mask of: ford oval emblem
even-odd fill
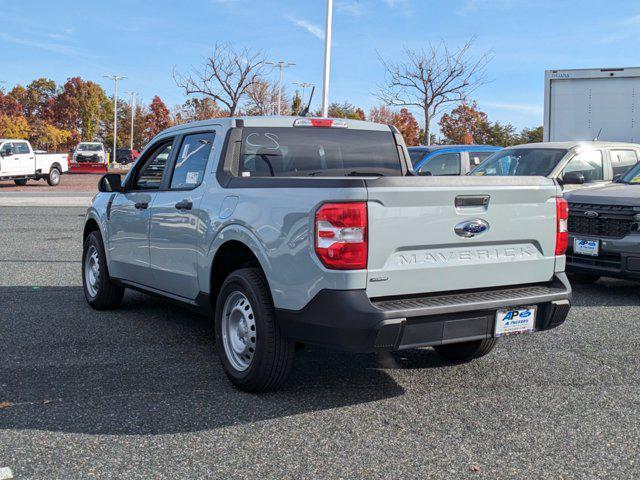
[[[583,213],[585,214],[584,215],[589,218],[595,218],[599,217],[599,213],[595,211],[587,211]]]
[[[455,233],[460,236],[464,238],[471,238],[479,235],[485,232],[489,229],[489,224],[485,220],[479,219],[474,219],[457,224],[454,228]]]

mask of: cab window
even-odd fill
[[[563,175],[567,173],[574,172],[582,173],[586,183],[604,180],[603,173],[603,163],[602,152],[598,150],[589,150],[577,154],[571,159],[563,171]]]
[[[151,151],[149,155],[137,173],[135,180],[132,187],[133,190],[152,190],[160,188],[166,165],[172,149],[173,139],[161,143]]]
[[[16,153],[13,145],[13,143],[7,142],[8,143],[4,143],[0,152],[2,155],[6,155],[8,154],[10,150],[13,150],[14,155]]]
[[[171,189],[191,189],[195,188],[202,183],[207,163],[213,144],[215,134],[211,132],[188,135],[184,136],[176,161],[171,183]]]
[[[638,160],[635,150],[611,150],[610,152],[611,156],[613,175],[623,174],[632,166],[636,164]]]
[[[471,152],[468,152],[470,163],[470,168],[472,168],[480,164],[481,163],[495,152],[487,151],[479,152],[475,152],[469,151]]]
[[[419,172],[422,174],[426,174],[428,172],[435,176],[460,175],[460,154],[451,152],[452,153],[445,153],[439,154],[430,159],[421,167]]]
[[[29,154],[30,152],[28,144],[25,142],[15,142],[14,145],[14,153],[17,154]]]

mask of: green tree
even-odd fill
[[[522,130],[519,136],[518,143],[524,144],[527,143],[538,143],[543,141],[543,125],[532,129],[526,128]]]
[[[359,120],[365,120],[365,114],[363,110],[346,101],[342,104],[336,103],[330,103],[328,110],[328,116],[332,118],[345,118]],[[321,116],[321,111],[318,111],[316,115]]]

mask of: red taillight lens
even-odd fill
[[[368,246],[367,241],[367,208],[365,202],[354,202],[352,203],[336,203],[324,204],[318,209],[315,219],[315,251],[324,266],[330,269],[347,270],[367,269]]]
[[[562,198],[556,198],[556,217],[557,221],[556,242],[555,255],[565,255],[568,245],[568,219],[569,215],[568,208],[568,204],[566,200]]]

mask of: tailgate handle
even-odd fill
[[[460,195],[455,198],[455,208],[466,207],[487,207],[489,203],[490,197],[489,195]]]

